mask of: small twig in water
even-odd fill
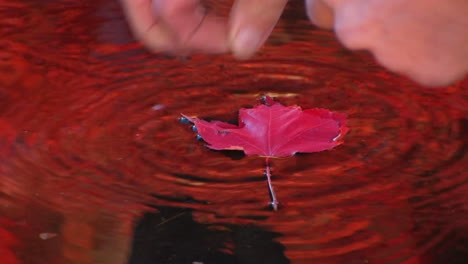
[[[184,211],[182,212],[181,212],[167,219],[165,219],[156,225],[158,227],[167,223],[185,214],[186,212]]]

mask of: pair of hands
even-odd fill
[[[347,48],[355,50],[369,50],[382,65],[392,71],[405,75],[426,86],[443,86],[463,78],[468,72],[468,0],[305,0],[307,14],[313,24],[326,29],[334,29],[338,38]],[[243,59],[250,58],[264,43],[269,36],[281,15],[288,0],[235,0],[228,19],[206,11],[199,0],[121,0],[129,22],[136,37],[154,52],[162,52],[183,55],[193,52],[210,53],[224,53],[231,52],[236,58]]]

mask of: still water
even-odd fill
[[[424,89],[401,77],[390,74],[374,63],[368,54],[345,51],[330,33],[314,29],[303,14],[302,1],[292,2],[266,47],[253,60],[240,62],[228,56],[195,56],[187,58],[173,58],[149,53],[132,39],[117,1],[107,0],[84,1],[60,0],[51,1],[0,0],[0,264],[257,264],[374,264],[464,264],[468,256],[468,188],[467,155],[468,79],[443,89]],[[209,151],[189,127],[178,122],[180,112],[204,118],[235,122],[238,108],[254,106],[265,93],[274,96],[285,105],[297,104],[305,108],[320,107],[348,114],[351,131],[346,135],[344,144],[332,150],[273,160],[273,182],[282,207],[276,212],[268,208],[269,198],[263,173],[263,159],[238,153]],[[214,8],[226,14],[228,3],[218,0]]]

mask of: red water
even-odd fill
[[[280,235],[274,240],[285,247],[284,255],[292,264],[349,264],[360,263],[449,264],[462,263],[468,256],[468,191],[467,154],[468,79],[445,89],[424,89],[401,77],[390,74],[374,63],[368,55],[344,50],[330,33],[316,30],[306,20],[299,0],[291,4],[266,48],[252,60],[245,62],[234,61],[230,56],[197,56],[175,59],[149,53],[132,39],[117,2],[108,0],[82,1],[40,1],[0,0],[0,264],[105,263],[127,263],[134,224],[154,205],[190,209],[196,222],[222,229],[223,225],[252,226]],[[238,108],[255,105],[264,93],[275,96],[284,104],[298,104],[304,108],[321,107],[348,114],[350,130],[342,146],[330,151],[273,160],[273,183],[282,207],[275,212],[268,209],[269,198],[263,173],[263,159],[255,157],[232,158],[228,155],[206,149],[201,142],[197,142],[190,128],[177,122],[181,112],[225,121],[236,120]],[[218,3],[217,7],[225,11],[225,5]]]

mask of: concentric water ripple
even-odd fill
[[[432,90],[420,88],[407,80],[384,71],[366,55],[357,55],[343,50],[330,33],[314,31],[301,22],[291,40],[281,32],[289,27],[282,23],[273,38],[279,46],[269,45],[256,59],[246,62],[234,62],[228,57],[212,57],[198,56],[182,59],[165,58],[147,53],[139,46],[131,43],[104,43],[83,37],[85,29],[72,27],[73,16],[60,16],[63,7],[45,8],[48,18],[72,19],[57,31],[41,27],[48,37],[30,44],[22,40],[32,27],[24,21],[24,30],[8,30],[0,44],[0,173],[2,177],[1,191],[7,196],[33,200],[56,211],[87,210],[96,207],[104,207],[111,211],[140,213],[145,204],[191,208],[200,223],[253,224],[281,234],[279,241],[285,245],[287,257],[294,263],[431,263],[430,251],[442,244],[451,245],[467,230],[468,192],[466,143],[468,107],[467,80],[445,89]],[[343,145],[334,150],[273,160],[273,183],[282,207],[276,213],[268,209],[269,198],[263,173],[264,161],[258,157],[233,158],[229,153],[207,150],[188,125],[178,122],[181,113],[202,118],[236,122],[239,108],[255,106],[263,94],[270,94],[286,105],[298,104],[304,108],[320,107],[348,114],[350,130]],[[79,15],[90,24],[105,28],[115,23],[115,18],[91,23],[86,12],[91,12],[89,6],[75,6]],[[79,31],[72,41],[65,41],[69,27]],[[108,35],[129,33],[124,29]],[[14,7],[2,6],[7,11]],[[63,46],[59,52],[51,51]]]

